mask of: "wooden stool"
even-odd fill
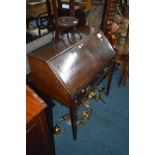
[[[59,36],[60,29],[61,30],[66,30],[67,34],[67,37],[70,43],[69,37],[69,33],[68,35],[70,29],[76,30],[76,27],[79,21],[78,20],[75,16],[75,5],[74,0],[70,0],[70,14],[69,16],[65,16],[59,17],[58,14],[58,9],[59,5],[58,5],[60,2],[57,4],[57,0],[52,0],[53,13],[54,17],[54,21],[55,33],[55,37],[56,39],[60,39]],[[81,40],[81,35],[80,38]]]

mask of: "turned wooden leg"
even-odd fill
[[[119,81],[119,87],[122,83],[123,82],[124,87],[126,83],[126,79],[128,74],[129,65],[127,60],[123,65],[123,67],[121,75]]]
[[[76,106],[74,106],[70,108],[70,112],[71,122],[72,127],[73,139],[76,140],[77,136],[77,117],[78,107]]]
[[[57,26],[56,25],[54,30],[55,32],[55,36],[54,36],[57,41],[59,38],[59,27]]]
[[[106,95],[108,96],[111,84],[113,74],[115,67],[115,62],[112,67],[110,69],[108,73],[108,82],[106,90]]]
[[[66,47],[67,49],[68,46],[63,39],[64,38],[59,37],[59,30],[57,29],[55,29],[55,38],[54,36],[53,40],[55,43],[56,45],[56,43],[61,41]]]
[[[81,41],[82,37],[79,30],[75,27],[74,26],[74,31],[79,34],[80,38]]]
[[[69,33],[69,29],[67,32],[67,38],[70,44],[74,43],[75,42],[76,43],[75,39],[76,40],[75,34],[77,34],[75,33],[79,34],[79,37],[81,41],[82,37],[80,33],[76,27],[73,27],[71,28],[70,29],[71,34],[74,34],[71,36],[74,36],[74,40],[70,40]]]
[[[70,44],[72,44],[72,40],[71,42],[69,35],[69,32],[67,30],[67,38]]]

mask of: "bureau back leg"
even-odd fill
[[[108,81],[106,91],[106,95],[108,96],[111,84],[113,74],[115,67],[115,62],[112,67],[110,69],[108,73]]]
[[[129,68],[129,63],[127,60],[124,65],[123,63],[123,67],[121,75],[119,81],[118,85],[120,86],[122,83],[123,81],[123,86],[125,86],[127,77],[128,76]]]

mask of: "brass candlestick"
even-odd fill
[[[102,88],[99,86],[94,87],[97,89],[92,90],[88,95],[88,99],[91,100],[89,99],[95,98],[97,101],[100,100],[104,103],[107,103],[103,100],[102,95],[102,93],[104,88]],[[98,88],[98,93],[97,91]]]
[[[53,128],[53,131],[55,135],[59,135],[61,133],[61,129],[59,125],[58,127],[57,123]]]
[[[92,109],[91,111],[90,101],[89,103],[89,101],[93,98],[94,98],[98,101],[99,100],[101,100],[104,104],[105,102],[102,97],[103,88],[102,88],[98,86],[96,86],[95,89],[90,92],[87,97],[81,100],[80,104],[79,109],[82,108],[84,108],[84,110],[78,112],[78,117],[80,117],[82,118],[78,119],[77,124],[79,125],[83,125],[87,122],[86,121],[90,119]],[[70,113],[68,113],[60,117],[59,122],[59,123],[67,120],[70,120]],[[56,124],[53,129],[54,129],[54,133],[55,135],[59,135],[61,132],[61,128],[56,122]]]

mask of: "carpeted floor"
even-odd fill
[[[123,86],[119,87],[117,85],[120,74],[120,70],[116,70],[114,74],[111,86],[110,93],[108,97],[103,94],[103,97],[107,104],[101,102],[97,102],[94,100],[91,101],[92,112],[91,117],[83,126],[78,126],[78,136],[76,141],[73,140],[72,135],[71,127],[69,122],[65,121],[60,124],[62,131],[60,135],[55,136],[55,145],[56,155],[129,155],[129,80],[124,88]],[[69,112],[66,108],[55,101],[55,105],[53,109],[54,125],[62,115]],[[100,84],[105,85],[105,80]]]
[[[62,130],[60,135],[54,136],[55,140],[55,149],[56,155],[129,155],[129,80],[125,87],[118,87],[118,80],[120,75],[120,71],[118,69],[114,74],[109,95],[108,97],[104,95],[106,93],[103,93],[103,97],[107,104],[101,102],[97,102],[94,100],[91,101],[92,112],[91,117],[83,126],[78,126],[78,136],[75,142],[72,137],[72,132],[70,122],[65,121],[60,124]],[[52,107],[52,110],[49,110],[50,116],[49,126],[51,127],[53,123],[55,124],[62,115],[68,113],[68,109],[61,105],[55,101],[54,102],[48,98],[44,98],[45,102]],[[95,13],[94,15],[90,15],[91,19],[97,18]],[[105,86],[106,81],[102,81],[102,86]],[[98,24],[101,23],[97,19],[95,20]],[[36,89],[31,82],[31,84],[33,89]],[[53,120],[52,117],[52,112],[53,111]],[[91,20],[90,23],[95,21]],[[94,16],[94,18],[91,17]],[[94,24],[96,23],[91,23]]]

